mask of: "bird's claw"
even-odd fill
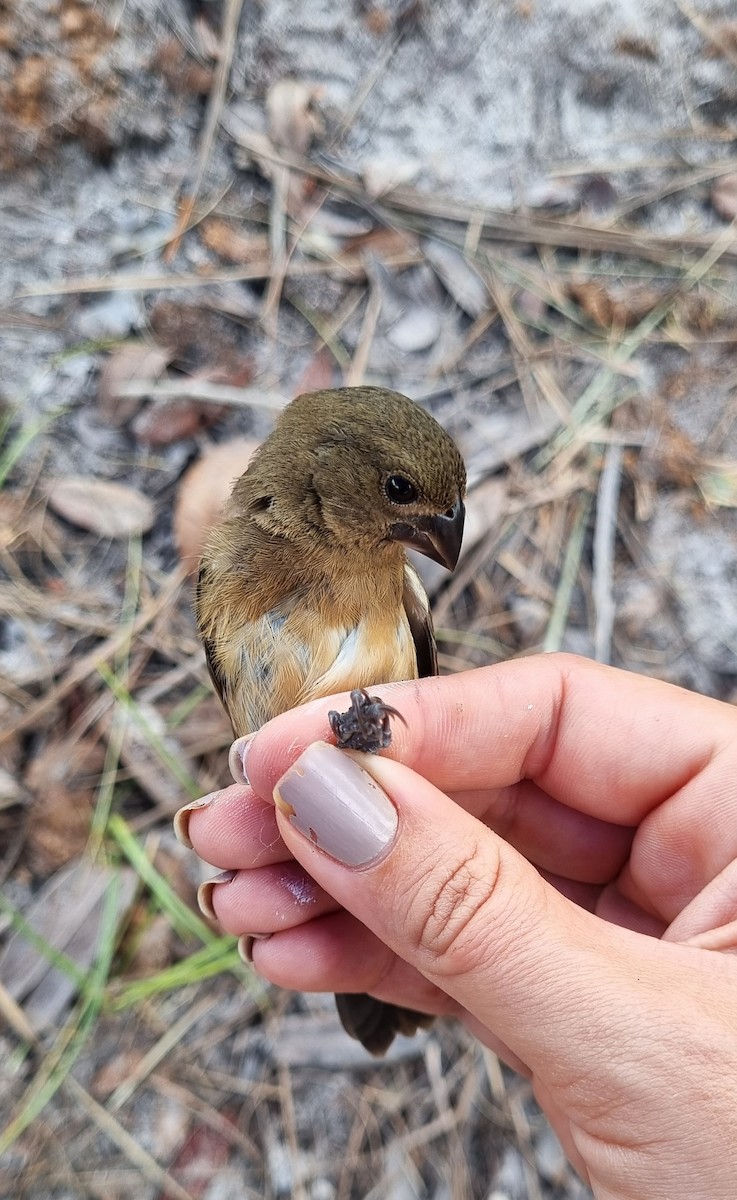
[[[369,695],[365,689],[356,689],[350,692],[351,706],[344,714],[331,709],[327,716],[338,748],[374,753],[387,748],[391,742],[390,718],[394,716],[406,724],[401,712],[386,704],[378,697]]]

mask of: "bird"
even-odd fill
[[[387,729],[392,710],[365,690],[384,683],[438,674],[437,652],[428,596],[406,552],[410,548],[453,571],[460,553],[465,511],[466,470],[455,441],[425,409],[399,392],[360,385],[300,394],[280,412],[274,428],[235,483],[221,520],[210,532],[201,555],[194,611],[211,678],[237,737],[253,733],[272,718],[293,707],[344,690],[367,698]],[[336,996],[339,1017],[347,1033],[376,1055],[385,1053],[397,1032],[410,1035],[431,1022],[431,1017],[363,995],[348,993]]]

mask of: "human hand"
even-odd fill
[[[421,1010],[457,1015],[484,1042],[532,1079],[537,1096],[572,1159],[598,1196],[613,1200],[669,1200],[684,1193],[703,1200],[734,1196],[737,1160],[733,1131],[737,1092],[737,797],[737,713],[728,706],[667,685],[557,654],[377,690],[408,722],[395,725],[389,757],[354,756],[318,742],[327,735],[327,709],[346,705],[331,698],[285,714],[261,729],[248,748],[249,786],[233,785],[179,820],[202,858],[238,873],[204,889],[204,901],[230,932],[271,934],[252,947],[257,970],[278,985],[309,990],[362,991]],[[270,802],[277,782],[282,811]]]

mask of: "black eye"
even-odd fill
[[[385,491],[390,501],[397,504],[404,505],[414,502],[418,497],[418,491],[414,484],[406,478],[400,475],[392,475],[387,478],[385,485]]]

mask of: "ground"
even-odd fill
[[[341,1035],[328,997],[298,998],[263,986],[239,963],[231,941],[194,914],[194,888],[207,869],[173,841],[169,819],[184,798],[224,783],[228,728],[210,691],[191,616],[190,570],[204,526],[280,405],[300,391],[332,384],[386,383],[427,404],[458,440],[470,469],[469,521],[464,553],[454,578],[428,572],[445,672],[558,646],[733,700],[737,675],[737,444],[733,348],[737,333],[737,27],[729,3],[609,0],[312,3],[178,0],[0,0],[0,221],[5,251],[0,268],[0,596],[2,600],[0,790],[2,980],[0,1194],[15,1197],[344,1197],[573,1200],[585,1195],[522,1082],[449,1025],[401,1045],[378,1065]]]

